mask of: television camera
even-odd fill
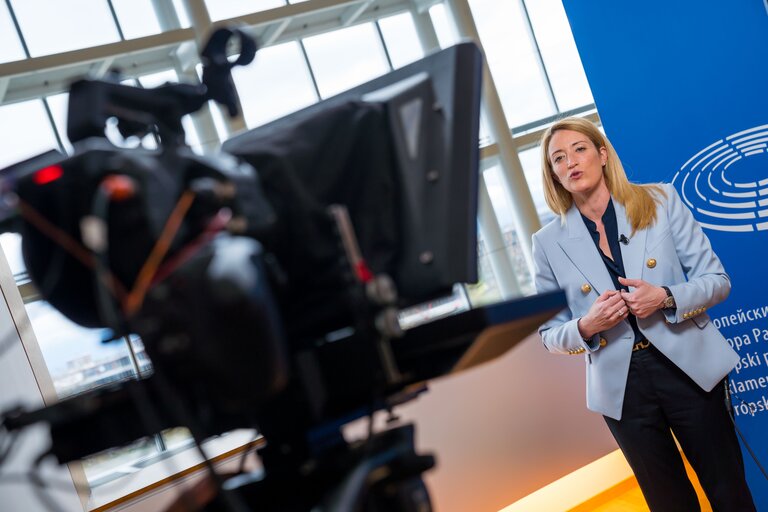
[[[471,367],[502,354],[566,304],[561,292],[479,308],[403,331],[397,319],[399,309],[450,293],[455,282],[475,282],[479,106],[482,60],[476,45],[464,42],[296,113],[232,138],[216,156],[196,155],[186,144],[181,119],[212,99],[238,114],[230,68],[250,63],[256,52],[255,42],[237,28],[216,30],[202,52],[202,85],[167,84],[151,90],[133,87],[114,80],[80,80],[71,86],[67,134],[75,149],[71,156],[52,151],[14,165],[0,173],[3,230],[20,232],[27,271],[44,299],[70,319],[84,326],[109,328],[116,337],[139,334],[154,367],[151,376],[98,389],[38,410],[6,412],[3,426],[12,431],[40,421],[50,425],[53,453],[62,464],[179,425],[188,427],[197,441],[237,428],[257,428],[267,441],[258,452],[265,470],[259,478],[236,482],[215,476],[217,498],[199,506],[207,510],[352,511],[431,510],[421,474],[435,464],[432,456],[416,453],[412,424],[389,428],[357,443],[344,440],[340,428],[352,420],[391,408],[420,394],[424,381]],[[118,148],[105,137],[105,123],[114,118],[123,137],[154,134],[158,149]],[[239,55],[230,56],[231,45],[239,46]]]

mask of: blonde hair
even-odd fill
[[[569,130],[578,132],[588,137],[598,151],[602,147],[606,148],[607,158],[604,168],[604,176],[607,187],[613,198],[624,206],[633,234],[637,231],[652,226],[656,220],[656,206],[666,194],[659,184],[634,184],[629,182],[618,155],[609,141],[591,121],[577,117],[569,117],[556,122],[545,131],[541,140],[542,175],[546,202],[550,209],[564,220],[566,212],[571,208],[573,201],[571,194],[555,179],[554,172],[548,153],[549,144],[554,133],[560,130]]]

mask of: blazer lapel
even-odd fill
[[[620,245],[626,278],[637,279],[642,278],[643,268],[643,260],[645,252],[645,247],[647,235],[647,228],[632,234],[632,229],[629,223],[624,206],[614,199],[613,202],[617,220],[618,233],[629,238],[629,243]]]
[[[577,208],[574,204],[566,214],[566,227],[568,234],[568,238],[559,240],[558,243],[566,255],[598,294],[610,289],[614,289],[613,283],[597,248],[583,221]]]

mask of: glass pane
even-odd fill
[[[26,305],[27,313],[59,397],[70,396],[106,384],[131,378],[136,375],[126,343],[122,340],[103,343],[108,331],[101,329],[90,329],[82,327],[68,320],[45,301],[36,301]]]
[[[341,92],[388,72],[389,68],[376,30],[371,23],[364,24],[311,37],[304,40],[305,47],[320,91],[321,97],[325,98]]]
[[[232,73],[244,112],[244,117],[248,127],[258,126],[298,110],[317,101],[317,96],[304,58],[299,43],[291,42],[264,48],[258,51],[255,61],[249,66],[234,68]]]
[[[14,25],[11,18],[5,2],[0,5],[0,63],[24,59],[25,55]]]
[[[286,5],[286,0],[206,0],[205,2],[209,12],[212,21],[216,21],[252,13]]]
[[[41,100],[33,100],[25,102],[7,105],[0,107],[0,169],[12,164],[52,149],[57,149],[57,141]]]
[[[185,448],[193,446],[194,442],[190,431],[184,427],[177,427],[169,429],[162,432],[163,441],[167,451],[176,452]]]
[[[161,32],[160,25],[152,5],[152,0],[111,0],[119,21],[123,34],[126,39],[131,39],[159,33]]]
[[[429,13],[438,38],[438,41],[441,48],[449,47],[458,42],[459,38],[454,25],[451,21],[447,12],[444,4],[440,3],[433,6],[429,9]]]
[[[0,246],[9,264],[12,274],[15,276],[27,272],[23,261],[21,249],[21,235],[14,233],[4,233],[0,235]]]
[[[466,286],[467,294],[471,303],[472,307],[476,307],[502,301],[502,296],[496,278],[491,265],[490,259],[483,240],[479,238],[478,243],[478,283]]]
[[[506,232],[514,229],[514,211],[510,200],[506,192],[502,178],[500,163],[496,163],[483,172],[483,176],[493,208],[498,220],[499,226],[502,232]]]
[[[10,0],[32,57],[84,48],[119,41],[119,36],[106,1],[102,0]]]
[[[158,87],[168,83],[174,83],[179,81],[177,73],[172,69],[144,75],[138,77],[138,81],[143,88],[149,89]]]
[[[482,109],[480,113],[479,138],[479,143],[480,147],[484,147],[494,142],[493,139],[488,122]]]
[[[402,329],[408,329],[445,317],[450,316],[469,309],[470,307],[467,296],[464,292],[462,285],[456,284],[451,295],[420,304],[400,311],[398,315],[398,320]]]
[[[537,0],[526,3],[533,27],[549,78],[555,93],[559,108],[563,111],[589,104],[594,102],[561,0]]]
[[[159,452],[155,439],[150,436],[136,441],[126,446],[110,449],[83,459],[82,463],[85,474],[90,486],[94,488],[122,477],[126,478],[126,484],[131,481],[131,476],[141,469],[142,461],[156,459]],[[170,476],[165,473],[161,473],[162,476]]]
[[[423,57],[424,53],[421,46],[412,16],[409,12],[381,19],[378,21],[389,55],[390,59],[394,68],[399,68]]]
[[[487,59],[509,125],[513,127],[528,123],[556,113],[541,69],[519,1],[501,2],[494,0],[471,0],[470,3]]]
[[[509,255],[523,295],[528,295],[534,292],[533,283],[515,227],[514,212],[510,199],[503,184],[500,165],[497,163],[484,171],[483,176],[502,234],[504,241],[504,245]]]
[[[549,222],[554,217],[554,213],[550,210],[545,201],[541,171],[540,146],[536,146],[519,152],[519,158],[538,214],[542,224],[543,225]]]

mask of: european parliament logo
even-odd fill
[[[768,123],[734,133],[709,145],[691,157],[674,176],[672,183],[680,192],[682,198],[691,209],[702,227],[713,230],[736,232],[748,232],[768,230]]]

